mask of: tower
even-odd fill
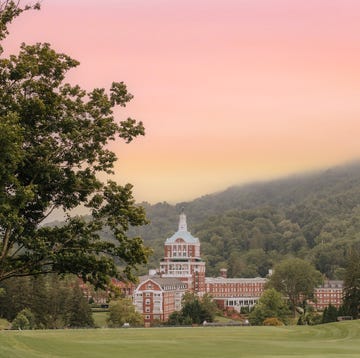
[[[201,259],[200,252],[200,243],[198,238],[193,237],[187,229],[187,224],[186,215],[182,209],[179,219],[178,231],[165,241],[164,250],[164,257],[160,264],[160,270],[162,277],[173,277],[187,283],[189,290],[201,295],[205,293],[205,262]]]

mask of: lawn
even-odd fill
[[[172,358],[195,357],[200,358],[259,357],[309,357],[358,358],[360,354],[360,321],[327,324],[313,327],[301,326],[277,327],[222,327],[169,328],[135,329],[112,329],[33,331],[0,331],[0,357],[23,358],[41,357],[54,358],[58,357],[95,358],[119,357],[140,358]]]
[[[107,326],[107,321],[106,321],[108,316],[108,312],[100,311],[99,312],[95,311],[93,313],[94,323],[95,321],[95,326],[99,328],[106,328]]]

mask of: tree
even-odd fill
[[[4,288],[4,293],[0,298],[0,317],[6,318],[7,320],[12,321],[19,316],[23,322],[23,317],[18,315],[23,313],[24,309],[29,309],[32,313],[31,327],[38,329],[44,328],[49,329],[53,329],[69,327],[93,327],[94,325],[90,306],[79,287],[79,279],[73,276],[61,279],[56,275],[52,275],[29,277],[21,277],[3,281],[1,284]]]
[[[27,329],[27,330],[36,328],[35,327],[35,319],[33,313],[27,308],[25,308],[17,314],[17,315],[12,323],[12,329],[16,330],[20,330]]]
[[[136,205],[132,195],[132,186],[128,184],[121,186],[112,181],[103,182],[99,178],[99,174],[111,175],[116,156],[107,146],[109,142],[119,138],[129,143],[137,136],[145,134],[143,124],[131,118],[120,121],[115,120],[113,109],[117,106],[125,107],[132,97],[123,82],[113,82],[108,93],[101,87],[86,92],[77,85],[73,86],[63,82],[69,70],[78,66],[78,62],[65,54],[58,53],[48,44],[22,45],[19,54],[0,59],[0,269],[0,281],[11,277],[43,274],[52,272],[63,273],[73,273],[101,288],[112,277],[134,279],[133,270],[140,264],[146,263],[149,252],[139,237],[130,238],[126,235],[129,227],[143,225],[146,221],[144,210]],[[26,10],[40,5],[22,7],[14,1],[0,1],[0,40],[8,35],[7,27],[12,20]],[[66,212],[67,218],[63,224],[52,227],[41,225],[55,209]],[[71,210],[80,206],[86,207],[90,214],[90,218],[72,217]],[[113,240],[102,240],[99,233],[105,226],[112,231]],[[115,265],[115,258],[120,269]]]
[[[322,319],[322,323],[326,323],[335,322],[337,321],[338,313],[338,311],[336,307],[330,304],[329,306],[324,308]]]
[[[109,307],[109,312],[108,323],[110,327],[121,327],[125,324],[123,323],[127,323],[131,326],[135,326],[135,327],[143,325],[143,318],[141,314],[136,311],[131,299],[127,298],[122,298],[117,300],[111,301]]]
[[[305,305],[302,309],[298,309],[300,315],[297,322],[297,325],[315,325],[323,323],[323,315],[319,314],[312,305],[303,304]]]
[[[13,321],[16,316],[19,312],[25,308],[29,307],[29,303],[31,299],[32,295],[30,281],[26,278],[17,278],[19,279],[9,280],[0,283],[3,292],[0,296],[0,317],[5,318],[9,321]]]
[[[174,312],[170,315],[168,323],[171,325],[181,325],[200,324],[204,322],[213,322],[217,311],[217,307],[216,304],[208,294],[206,294],[200,298],[196,294],[191,292],[188,292],[184,294],[182,301],[182,308],[180,312]]]
[[[92,312],[90,306],[85,297],[78,284],[75,284],[72,290],[71,296],[69,298],[66,305],[67,306],[66,313],[66,322],[68,327],[75,328],[82,328],[86,327],[87,328],[94,327],[95,324],[93,319]]]
[[[344,286],[344,307],[345,311],[349,313],[354,319],[358,318],[360,307],[360,251],[357,249],[352,249],[349,256],[347,264],[345,273]]]
[[[199,299],[197,295],[189,292],[184,295],[183,300],[183,304],[181,312],[184,322],[187,321],[187,322],[191,321],[191,324],[201,324],[205,319],[203,310]]]
[[[249,315],[249,320],[252,325],[263,325],[265,321],[270,319],[275,319],[274,323],[280,321],[284,324],[287,317],[290,313],[288,306],[284,300],[281,293],[277,291],[273,288],[264,291],[258,302],[253,309]],[[270,325],[268,321],[266,325]]]
[[[275,267],[274,272],[267,285],[274,288],[286,296],[289,300],[295,316],[296,305],[297,306],[302,302],[313,297],[314,288],[320,283],[322,278],[320,272],[316,270],[310,263],[301,259],[296,258],[285,260],[276,266]]]
[[[218,308],[216,304],[213,300],[210,294],[204,294],[201,298],[201,304],[203,312],[203,321],[212,322],[215,320],[215,317],[218,311]]]

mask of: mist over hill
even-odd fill
[[[189,231],[200,239],[203,258],[207,261],[207,274],[217,276],[221,267],[227,267],[229,276],[264,276],[269,268],[281,260],[290,256],[300,257],[311,261],[325,275],[330,278],[341,278],[348,250],[351,246],[360,244],[360,161],[313,173],[295,176],[267,182],[262,182],[232,187],[222,192],[204,196],[189,202],[184,202],[172,205],[165,202],[152,205],[143,202],[150,224],[140,228],[136,228],[131,231],[131,235],[140,235],[148,246],[154,248],[154,253],[150,260],[150,267],[155,268],[163,254],[164,240],[176,231],[180,212],[183,207],[187,215]]]

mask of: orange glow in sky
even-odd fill
[[[96,87],[109,87],[112,81],[125,81],[134,98],[125,111],[119,112],[119,116],[130,116],[144,121],[147,136],[138,139],[129,145],[115,143],[110,147],[118,153],[115,178],[119,183],[132,182],[137,200],[175,202],[190,199],[238,184],[254,180],[262,180],[330,166],[360,157],[360,1],[356,0],[171,0],[43,0],[41,12],[28,12],[15,21],[11,28],[5,47],[15,53],[20,43],[49,42],[59,51],[63,51],[80,61],[81,65],[69,74],[68,80],[89,89]]]

